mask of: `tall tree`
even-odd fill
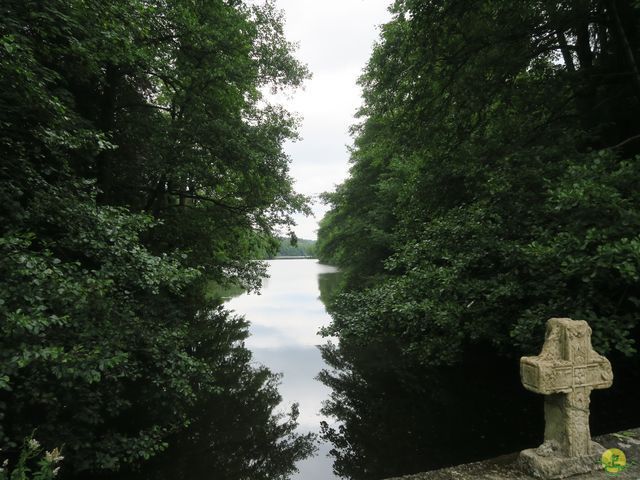
[[[639,177],[640,131],[636,65],[640,50],[640,8],[629,0],[562,2],[422,0],[397,0],[392,8],[394,17],[384,28],[361,80],[364,92],[350,178],[328,197],[331,209],[321,224],[318,245],[320,258],[337,263],[348,274],[343,296],[334,304],[334,322],[327,332],[367,344],[373,336],[388,336],[425,363],[435,365],[455,363],[472,344],[483,344],[512,355],[535,351],[547,317],[568,316],[587,319],[594,329],[594,340],[601,351],[631,355],[637,350],[639,327],[635,313],[640,292],[640,257],[639,253],[640,199],[634,186]]]
[[[296,408],[284,417],[274,413],[279,400],[272,374],[250,366],[250,353],[243,347],[247,324],[205,301],[204,291],[211,280],[257,288],[263,267],[253,261],[257,252],[276,249],[279,231],[292,223],[291,213],[306,209],[304,198],[293,191],[282,143],[296,134],[292,115],[261,97],[264,88],[296,88],[308,73],[293,56],[293,47],[283,36],[282,17],[271,2],[260,4],[239,1],[85,0],[6,0],[0,6],[0,344],[0,449],[11,452],[35,429],[37,438],[48,447],[65,444],[64,476],[94,478],[117,470],[132,471],[171,446],[200,445],[223,479],[251,470],[259,478],[276,478],[292,471],[296,460],[311,453],[310,438],[295,433]],[[230,434],[224,410],[229,405],[239,406],[237,428],[243,435],[245,458],[230,458],[223,437],[202,444],[198,429]],[[210,417],[201,419],[197,408],[204,405],[213,407]]]

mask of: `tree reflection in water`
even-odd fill
[[[211,372],[210,385],[201,385],[201,401],[192,407],[186,429],[167,437],[168,448],[145,464],[140,470],[121,472],[116,476],[117,480],[267,480],[288,478],[295,469],[296,462],[312,455],[316,449],[315,435],[297,433],[298,406],[294,404],[289,412],[282,414],[281,396],[278,390],[280,377],[267,368],[253,363],[251,352],[243,345],[248,336],[247,321],[240,317],[219,309],[220,318],[213,316],[210,321],[203,321],[198,330],[194,332],[194,355],[218,359]],[[87,478],[97,479],[93,475]]]
[[[323,415],[337,419],[336,427],[323,421],[322,437],[333,444],[334,469],[336,473],[352,480],[378,479],[413,473],[492,457],[513,452],[539,444],[543,435],[543,403],[541,398],[524,390],[520,383],[517,358],[499,358],[488,349],[469,352],[456,367],[429,369],[414,362],[388,339],[368,339],[366,345],[355,346],[346,341],[321,347],[323,357],[329,368],[320,373],[319,379],[334,390],[323,408]],[[597,392],[593,397],[591,422],[593,434],[616,431],[640,424],[640,415],[635,404],[638,398],[639,372],[637,361],[632,365],[613,359],[617,382],[610,391]]]
[[[432,371],[413,363],[389,341],[373,339],[367,346],[353,347],[343,340],[340,347],[331,344],[322,348],[323,357],[331,368],[322,372],[318,378],[334,390],[322,413],[340,420],[338,427],[323,424],[322,437],[333,443],[334,467],[338,474],[350,479],[377,479],[427,470],[470,461],[516,450],[532,444],[542,436],[542,403],[526,393],[519,385],[517,366],[485,355],[472,357],[455,367],[442,368]]]

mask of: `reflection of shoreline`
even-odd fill
[[[331,397],[323,409],[323,413],[342,422],[338,428],[327,425],[322,434],[324,440],[332,442],[336,451],[335,468],[339,474],[352,480],[395,477],[492,458],[527,448],[543,438],[543,404],[521,386],[517,360],[498,356],[489,346],[479,347],[467,352],[457,365],[433,368],[423,365],[403,352],[392,336],[380,338],[369,336],[364,344],[344,339],[338,344],[321,348],[327,368],[319,378],[332,389]],[[631,366],[625,368],[613,361],[617,381],[611,389],[595,393],[592,400],[591,427],[595,435],[631,427],[640,423],[640,413],[637,408],[637,388],[640,370]],[[522,418],[541,420],[522,423]]]
[[[283,398],[283,404],[287,409],[293,402],[300,405],[299,429],[312,431],[318,433],[321,419],[319,415],[323,400],[329,397],[330,389],[315,379],[318,372],[327,367],[322,358],[318,348],[307,346],[308,347],[270,348],[252,348],[253,357],[252,362],[266,366],[271,370],[283,375],[280,382],[279,391]]]
[[[279,256],[269,259],[270,260],[285,260],[304,259],[316,259],[316,257],[310,256]]]
[[[294,403],[299,403],[298,433],[320,433],[320,422],[325,419],[320,412],[324,400],[328,398],[331,390],[316,379],[319,372],[326,367],[317,344],[324,344],[327,340],[317,335],[320,328],[328,324],[331,320],[322,301],[319,283],[327,284],[337,269],[332,266],[321,264],[315,258],[303,257],[280,257],[266,260],[268,280],[264,282],[260,293],[244,294],[229,300],[225,306],[249,321],[249,336],[244,343],[252,353],[252,363],[263,365],[276,374],[282,374],[278,390],[282,398],[280,409],[285,411]],[[332,444],[321,442],[319,454],[298,463],[299,473],[292,476],[289,480],[331,480],[336,478],[332,472],[332,460],[327,455]],[[297,262],[278,262],[274,260],[301,260]]]
[[[520,387],[517,369],[501,359],[491,357],[480,352],[459,366],[429,369],[403,354],[391,338],[369,338],[366,345],[355,345],[343,339],[339,344],[322,347],[323,358],[329,367],[319,375],[324,384],[332,388],[331,399],[324,406],[322,413],[340,422],[338,428],[327,425],[322,432],[323,440],[333,442],[336,454],[334,467],[340,475],[353,480],[369,478],[389,478],[489,458],[523,448],[542,435],[541,426],[533,423],[530,430],[524,429],[518,419],[533,416],[538,404]]]

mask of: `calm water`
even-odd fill
[[[297,402],[300,408],[299,426],[300,432],[319,432],[321,418],[320,411],[323,400],[328,398],[330,390],[315,378],[325,366],[318,345],[328,342],[317,334],[320,327],[327,325],[331,321],[320,298],[319,281],[322,275],[325,281],[337,270],[333,267],[323,265],[312,259],[269,260],[268,274],[269,278],[265,280],[260,294],[245,294],[230,300],[227,304],[229,308],[246,317],[250,322],[250,336],[246,344],[253,354],[256,361],[283,375],[280,390],[283,400],[283,407],[289,408],[291,404]],[[290,478],[298,480],[327,480],[337,478],[332,471],[332,459],[328,457],[329,446],[323,442],[316,457],[298,463],[299,472]]]
[[[242,295],[229,301],[228,306],[251,321],[248,345],[256,361],[283,375],[281,389],[284,410],[296,401],[300,407],[300,432],[320,432],[320,421],[327,421],[318,455],[299,464],[299,473],[291,478],[298,480],[328,480],[342,477],[352,480],[377,480],[482,459],[513,452],[542,443],[543,423],[543,398],[524,390],[520,383],[517,359],[498,358],[490,347],[467,353],[456,367],[429,369],[413,362],[390,338],[367,339],[367,345],[353,346],[343,342],[338,346],[324,346],[328,341],[317,335],[318,329],[331,321],[319,296],[328,297],[337,280],[335,269],[312,260],[277,260],[269,262],[269,279],[265,281],[261,294]],[[637,407],[640,396],[640,363],[611,356],[615,377],[613,389],[592,393],[592,434],[611,432],[640,425],[640,411]],[[329,449],[334,449],[334,456],[328,457]]]

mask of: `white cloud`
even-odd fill
[[[348,146],[351,142],[348,132],[350,126],[355,122],[354,115],[361,102],[360,90],[356,82],[369,57],[374,43],[378,38],[378,26],[391,19],[387,9],[391,0],[277,0],[278,7],[284,10],[286,18],[285,30],[288,40],[299,43],[298,58],[308,65],[313,75],[312,79],[306,83],[305,88],[286,98],[278,96],[278,101],[303,117],[300,133],[303,140],[284,146],[292,159],[291,173],[298,191],[308,195],[316,195],[324,191],[331,190],[345,179],[348,171]],[[296,232],[299,238],[316,238],[317,223],[327,209],[318,203],[313,206],[315,218],[299,217]]]

